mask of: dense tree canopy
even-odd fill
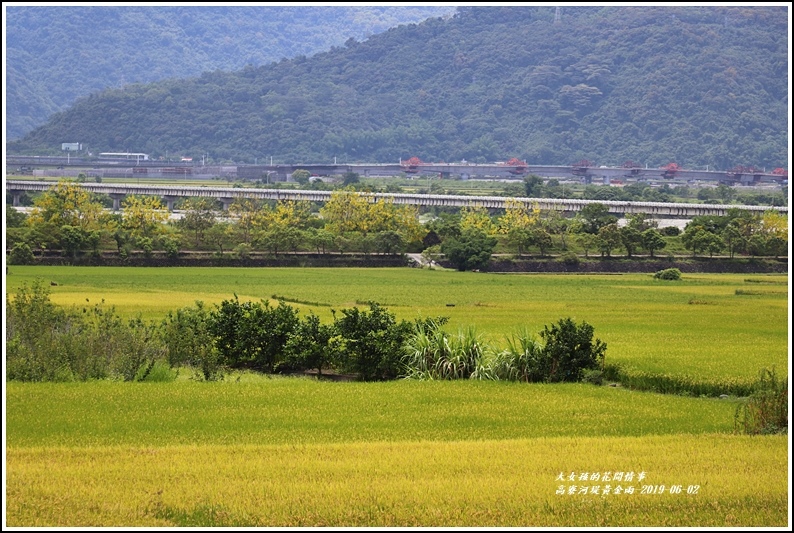
[[[350,38],[361,39],[395,26],[454,12],[451,6],[206,6],[11,6],[7,8],[6,28],[7,132],[10,138],[18,138],[46,121],[50,114],[67,108],[77,98],[102,89],[178,77],[195,76],[204,71],[239,69],[247,65],[262,65],[285,58],[316,53],[342,44]]]

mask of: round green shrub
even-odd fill
[[[250,257],[252,249],[251,245],[247,243],[240,243],[235,247],[233,251],[236,257],[243,259],[247,259]]]
[[[671,280],[681,280],[681,271],[676,268],[671,268],[658,271],[654,274],[654,279]]]
[[[565,253],[560,256],[560,260],[566,265],[571,267],[575,267],[580,264],[580,260],[579,256],[575,253],[570,251]]]
[[[27,265],[32,264],[36,261],[34,255],[29,245],[24,242],[18,242],[13,247],[8,258],[8,264],[15,265]]]

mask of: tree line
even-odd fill
[[[772,210],[758,214],[733,208],[724,216],[698,216],[690,220],[682,234],[677,227],[656,228],[656,222],[646,214],[627,215],[624,225],[601,203],[588,204],[572,218],[558,211],[544,211],[508,197],[505,209],[498,212],[479,207],[442,210],[422,224],[417,206],[397,205],[388,199],[371,201],[349,189],[336,190],[324,205],[301,201],[262,201],[248,197],[238,197],[225,212],[212,198],[186,198],[178,205],[183,211],[183,218],[172,221],[158,197],[127,195],[120,215],[103,208],[110,199],[99,197],[71,182],[61,181],[35,199],[30,216],[8,208],[6,232],[10,264],[34,263],[36,251],[57,250],[72,258],[85,254],[98,256],[109,249],[126,258],[136,251],[150,257],[158,251],[175,258],[184,250],[207,251],[221,256],[225,254],[244,259],[257,252],[275,255],[300,251],[322,254],[351,252],[389,254],[422,253],[428,263],[442,256],[460,270],[485,269],[494,253],[508,253],[515,256],[560,254],[564,260],[579,262],[579,254],[609,257],[622,251],[630,258],[643,253],[652,257],[666,249],[691,252],[693,256],[722,254],[778,257],[786,253],[788,244],[787,216]]]
[[[742,191],[721,182],[717,187],[692,187],[685,185],[671,185],[666,182],[656,188],[645,182],[628,183],[620,187],[612,186],[586,185],[580,196],[574,194],[570,187],[566,188],[555,178],[544,181],[540,176],[529,175],[519,184],[508,185],[505,189],[505,195],[522,196],[537,198],[569,198],[580,197],[588,200],[611,201],[634,201],[667,203],[685,201],[693,198],[704,204],[730,204],[734,202],[745,205],[787,206],[788,185],[786,185],[775,191]]]

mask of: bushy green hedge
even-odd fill
[[[178,367],[191,367],[195,380],[221,380],[228,369],[247,368],[271,372],[303,371],[313,369],[354,374],[363,380],[387,380],[402,376],[414,379],[486,379],[531,382],[582,381],[599,384],[606,379],[639,390],[699,396],[751,396],[737,414],[737,426],[750,433],[780,431],[784,426],[782,398],[787,397],[787,381],[780,382],[773,373],[765,373],[759,383],[740,379],[703,379],[690,376],[642,372],[604,363],[606,344],[593,337],[594,327],[565,318],[543,329],[537,337],[524,330],[508,338],[504,348],[487,345],[472,327],[451,335],[442,330],[446,317],[398,322],[393,314],[372,301],[367,309],[343,309],[326,325],[313,313],[299,318],[296,310],[282,301],[274,307],[267,302],[240,302],[236,296],[210,308],[201,302],[169,313],[160,324],[143,322],[140,318],[124,321],[102,303],[64,310],[49,301],[49,288],[40,282],[21,287],[13,297],[7,295],[6,354],[7,379],[25,381],[77,381],[104,379],[163,381],[174,379]]]
[[[496,351],[485,345],[473,327],[452,336],[441,330],[447,318],[419,319],[412,323],[401,320],[376,303],[370,301],[368,309],[342,309],[331,324],[322,324],[313,313],[300,319],[296,310],[281,300],[275,308],[267,302],[240,301],[237,296],[208,309],[202,302],[170,312],[160,324],[145,323],[139,318],[125,322],[101,303],[91,307],[63,309],[50,302],[48,288],[37,282],[30,288],[23,286],[14,297],[7,296],[7,379],[33,381],[67,381],[112,378],[130,381],[171,376],[163,368],[192,367],[195,378],[208,381],[222,379],[227,369],[248,368],[267,372],[317,369],[320,374],[324,368],[357,375],[362,380],[387,380],[403,376],[422,379],[462,379],[471,378],[553,382],[582,380],[584,371],[602,371],[606,345],[593,337],[593,326],[566,318],[540,332],[543,343],[525,333],[509,340],[507,349]]]
[[[24,242],[16,242],[13,246],[7,260],[9,265],[25,265],[34,264],[35,258],[30,246]]]
[[[296,310],[281,300],[276,307],[266,302],[240,301],[236,296],[210,308],[201,302],[170,312],[160,324],[146,323],[139,319],[124,321],[102,303],[80,308],[62,309],[49,301],[49,288],[38,282],[31,287],[23,286],[14,297],[7,296],[6,361],[8,379],[27,381],[66,381],[95,379],[150,380],[173,379],[173,369],[186,366],[193,370],[194,378],[202,380],[222,379],[227,369],[248,368],[269,372],[315,370],[354,374],[363,380],[387,380],[402,376],[417,379],[487,379],[531,382],[616,381],[627,387],[664,393],[715,396],[726,394],[746,397],[759,388],[751,381],[738,379],[703,380],[699,378],[628,370],[605,363],[606,344],[594,338],[594,328],[585,322],[578,324],[568,317],[544,328],[536,337],[525,330],[507,339],[505,348],[487,345],[472,327],[452,335],[442,330],[446,317],[399,322],[391,312],[372,301],[367,309],[352,308],[334,312],[334,321],[323,325],[314,313],[299,318]]]
[[[107,309],[102,302],[91,307],[61,309],[49,301],[49,288],[36,281],[31,287],[23,286],[13,298],[7,297],[6,344],[6,361],[7,379],[26,381],[80,381],[109,378],[130,381],[147,379],[157,360],[164,359],[166,350],[157,334],[157,327],[151,323],[145,323],[139,318],[125,322],[116,315],[113,308]]]
[[[13,298],[7,297],[8,316],[6,334],[8,379],[26,381],[65,381],[112,378],[130,381],[148,378],[154,368],[160,380],[162,363],[173,369],[186,365],[194,370],[194,378],[204,380],[222,379],[227,369],[248,368],[266,372],[317,369],[321,373],[323,368],[355,374],[362,380],[395,379],[401,372],[402,346],[420,322],[397,321],[394,315],[374,302],[369,304],[369,310],[343,309],[331,324],[321,324],[313,313],[300,320],[296,309],[281,301],[274,307],[267,302],[239,301],[237,296],[211,308],[206,308],[202,302],[170,312],[160,324],[146,323],[139,319],[123,322],[112,309],[106,310],[102,304],[80,309],[63,309],[50,302],[48,288],[37,282],[31,289],[24,285]]]
[[[195,377],[210,381],[222,378],[223,374],[223,367],[220,353],[216,345],[216,340],[210,331],[210,310],[204,306],[203,302],[197,301],[193,307],[185,307],[169,313],[161,325],[161,333],[167,352],[167,361],[171,368],[186,365],[193,369]]]

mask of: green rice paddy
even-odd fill
[[[6,278],[9,293],[38,278],[47,283],[54,280],[50,298],[60,305],[79,305],[104,300],[122,315],[161,320],[167,312],[201,300],[210,305],[237,295],[242,299],[269,299],[274,295],[290,300],[316,302],[323,305],[290,304],[304,312],[311,311],[330,322],[332,310],[356,306],[365,307],[367,301],[376,301],[400,317],[409,320],[421,316],[449,316],[448,330],[473,326],[493,343],[504,344],[504,337],[524,327],[533,333],[565,316],[594,325],[596,336],[608,344],[607,360],[637,371],[692,376],[702,379],[754,380],[761,368],[775,366],[781,376],[787,367],[787,331],[788,290],[786,275],[686,275],[678,282],[655,280],[648,274],[600,275],[514,275],[405,269],[245,268],[14,267]]]

